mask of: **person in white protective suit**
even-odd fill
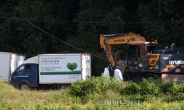
[[[104,75],[106,78],[110,78],[109,69],[108,65],[107,67],[104,68]]]
[[[121,72],[118,65],[117,67],[116,65],[116,69],[114,71],[114,76],[116,80],[123,81],[122,73]]]

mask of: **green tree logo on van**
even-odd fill
[[[69,63],[71,62],[67,63],[67,68],[71,70],[72,71],[76,69],[77,67],[77,63],[73,62],[75,63]]]

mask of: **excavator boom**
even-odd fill
[[[137,34],[129,33],[127,34],[121,34],[117,35],[113,34],[109,35],[102,35],[101,33],[100,38],[100,44],[101,46],[106,45],[114,44],[112,45],[117,44],[127,44],[132,41],[146,41],[145,38]]]

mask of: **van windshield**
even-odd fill
[[[29,64],[24,64],[26,65],[22,65],[18,68],[16,70],[14,73],[16,74],[21,71],[26,70],[30,70],[31,65]]]

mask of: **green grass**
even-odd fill
[[[113,79],[107,79],[104,77],[93,77],[92,80],[82,81],[78,81],[72,84],[69,89],[63,90],[51,90],[47,91],[43,90],[30,90],[22,91],[13,87],[9,84],[0,81],[0,110],[67,110],[109,110],[120,110],[124,109],[129,110],[184,110],[184,85],[180,83],[172,82],[166,83],[162,81],[158,80],[153,82],[154,81],[145,80],[139,83],[129,82],[120,82]]]

